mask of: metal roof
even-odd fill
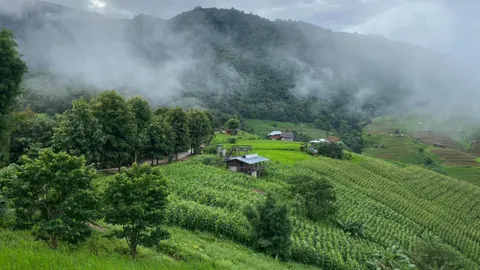
[[[240,161],[244,163],[251,164],[255,164],[260,162],[269,161],[269,159],[260,156],[256,156],[256,157],[247,158],[241,157],[233,157],[229,160],[236,160]]]
[[[272,132],[267,135],[269,136],[280,135],[283,133],[280,131],[272,131]]]

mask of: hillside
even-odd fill
[[[465,257],[478,264],[480,245],[478,241],[480,208],[478,202],[479,188],[417,167],[402,168],[378,160],[365,157],[351,161],[339,161],[323,158],[296,163],[293,167],[276,168],[275,173],[259,181],[249,181],[247,176],[199,164],[191,161],[161,168],[172,180],[175,199],[170,207],[169,222],[188,228],[215,232],[245,244],[248,224],[240,212],[243,207],[256,200],[261,196],[253,190],[272,191],[290,201],[286,184],[281,179],[300,174],[306,174],[316,177],[323,175],[332,181],[338,197],[340,219],[361,222],[366,226],[366,236],[362,238],[354,237],[329,224],[314,223],[294,215],[294,227],[292,259],[304,263],[318,265],[326,269],[348,269],[363,268],[376,250],[386,248],[395,243],[408,250],[415,246],[417,240],[429,233],[438,236],[452,247],[460,251]],[[212,221],[221,217],[221,225]]]
[[[353,122],[364,114],[403,110],[409,106],[441,105],[448,97],[452,86],[446,78],[455,79],[458,75],[453,63],[443,56],[410,45],[392,41],[379,37],[335,32],[302,22],[286,21],[272,21],[233,9],[199,8],[182,13],[168,20],[142,15],[137,16],[131,20],[118,20],[43,2],[26,7],[21,17],[0,15],[0,26],[13,30],[18,36],[21,51],[25,56],[31,72],[26,82],[28,93],[40,93],[52,87],[48,76],[60,76],[56,86],[65,86],[64,78],[78,83],[77,88],[95,89],[118,88],[128,95],[141,93],[155,105],[176,104],[188,107],[197,106],[217,109],[226,113],[237,114],[247,118],[282,121],[312,122],[318,118],[328,122],[333,117],[339,120],[330,123],[333,129],[339,129],[341,121]],[[46,100],[46,108],[55,108],[55,100]],[[469,88],[455,84],[456,91]],[[35,101],[36,94],[26,100]],[[423,85],[418,90],[415,85]]]

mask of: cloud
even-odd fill
[[[436,49],[444,51],[449,48],[455,36],[454,31],[455,15],[454,11],[441,1],[405,1],[388,9],[384,12],[380,13],[368,18],[362,23],[344,28],[343,30],[347,32],[355,32],[363,34],[379,34],[388,38],[407,42],[427,48]]]
[[[24,16],[26,8],[27,8],[33,5],[38,1],[34,0],[0,0],[0,14],[18,17],[20,17]]]

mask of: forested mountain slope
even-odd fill
[[[30,67],[29,79],[26,83],[30,92],[40,92],[53,87],[42,83],[50,81],[42,71],[83,84],[79,87],[95,89],[118,88],[127,94],[142,93],[156,105],[173,103],[188,107],[195,106],[213,108],[251,118],[312,122],[317,118],[346,118],[340,115],[404,110],[418,105],[445,103],[449,99],[452,88],[459,92],[470,89],[464,79],[459,85],[458,74],[463,74],[443,56],[423,49],[379,37],[335,32],[302,22],[286,21],[272,21],[233,9],[197,8],[166,20],[144,15],[137,16],[131,20],[114,19],[43,2],[28,7],[20,14],[0,14],[0,27],[10,28],[17,34],[22,52]],[[33,78],[34,84],[28,82]]]

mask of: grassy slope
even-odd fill
[[[64,245],[59,251],[52,251],[43,243],[34,241],[28,233],[0,230],[0,261],[1,269],[91,269],[208,269],[314,269],[304,265],[292,263],[282,263],[244,247],[229,240],[220,238],[208,233],[187,231],[176,227],[167,228],[172,234],[170,239],[161,243],[160,252],[149,249],[141,249],[139,257],[135,262],[125,254],[127,250],[126,243],[118,239],[107,239],[97,236],[90,239],[75,250]]]
[[[322,138],[326,137],[326,132],[315,128],[310,124],[302,123],[297,126],[293,123],[289,122],[279,122],[266,120],[248,119],[244,121],[247,125],[255,130],[255,133],[263,137],[264,137],[269,133],[276,130],[282,131],[291,130],[295,130],[300,133],[304,133],[311,137],[315,139]],[[276,124],[276,127],[273,125]]]

